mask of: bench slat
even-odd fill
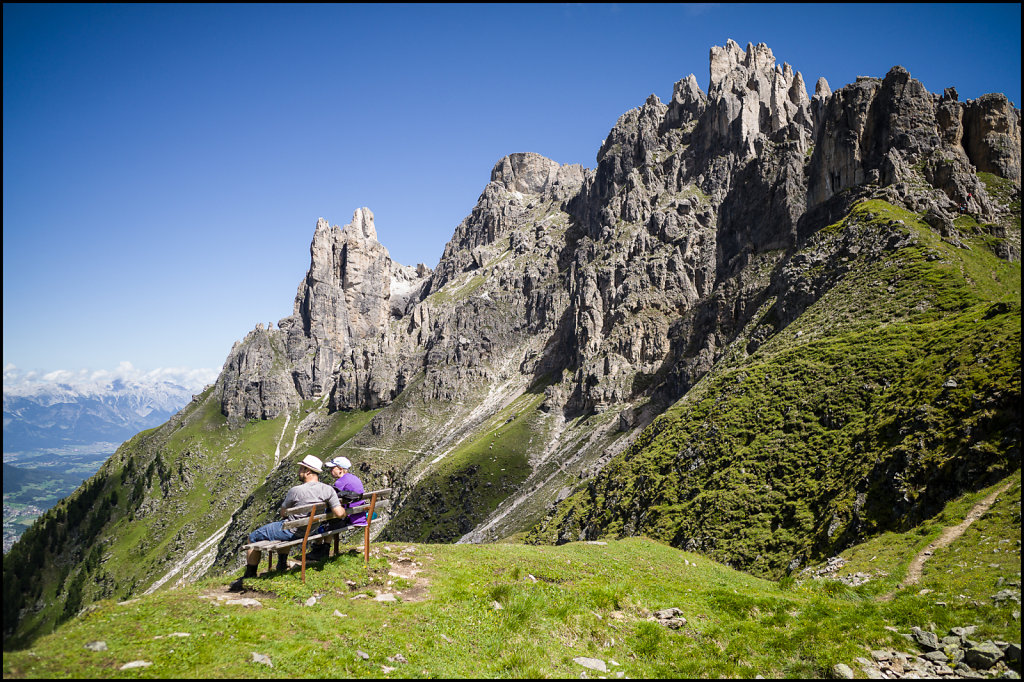
[[[289,515],[298,514],[307,514],[315,508],[326,508],[326,503],[318,503],[314,504],[309,504],[290,508],[285,510]],[[368,502],[373,494],[377,494],[377,498],[378,502],[389,498],[392,488],[373,491],[369,491],[364,493],[358,500]],[[347,501],[342,504],[351,503],[351,501]]]
[[[285,529],[291,529],[305,526],[310,522],[307,516],[306,518],[286,521],[281,525]],[[330,511],[315,515],[312,522],[315,524],[337,518],[334,513]],[[351,508],[347,510],[347,515],[350,516],[364,512],[368,512],[370,506],[368,504],[357,507]],[[385,509],[389,507],[391,503],[387,500],[377,502],[375,510]]]
[[[263,551],[274,551],[285,548],[289,548],[302,544],[303,539],[299,538],[291,541],[262,541],[246,544],[241,547],[244,549],[259,549]],[[329,531],[319,534],[311,534],[308,539],[310,541],[335,536],[354,528],[363,528],[363,526],[346,526],[345,528]]]

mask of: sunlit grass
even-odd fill
[[[890,564],[905,567],[934,529],[957,523],[986,490],[952,502],[934,519],[900,536],[891,533],[847,551],[848,568],[825,581],[793,576],[779,583],[761,579],[651,540],[638,538],[602,543],[573,543],[561,546],[377,544],[368,566],[358,552],[347,552],[308,568],[304,585],[297,572],[269,573],[248,583],[253,590],[241,596],[259,599],[262,607],[225,606],[223,587],[233,575],[119,604],[108,600],[37,641],[31,649],[4,653],[4,677],[448,677],[578,677],[586,670],[572,660],[581,656],[603,660],[610,676],[647,677],[821,677],[839,662],[851,664],[869,648],[893,647],[908,650],[913,646],[886,625],[906,632],[913,626],[943,628],[976,623],[983,637],[1016,641],[1020,631],[1009,606],[995,606],[989,597],[998,581],[1019,580],[1019,544],[986,542],[985,538],[1020,538],[1020,488],[1018,472],[1012,488],[962,538],[932,558],[921,586],[898,591],[892,601],[878,601],[879,589],[852,588],[837,579],[883,554]],[[981,547],[991,547],[984,564],[949,573],[946,566]],[[676,631],[652,620],[653,612],[671,607],[680,608],[687,623]],[[389,574],[394,565],[409,566],[415,560],[423,572],[409,580]],[[119,667],[133,660],[150,661],[149,667],[120,672]],[[253,651],[271,658],[274,668],[252,662]],[[108,651],[89,652],[86,642],[104,640]],[[951,591],[962,592],[978,603],[945,599]],[[988,566],[996,548],[1005,560],[997,570]],[[396,593],[395,602],[376,601],[378,593]],[[940,593],[949,604],[936,606]],[[934,592],[918,594],[924,584]]]

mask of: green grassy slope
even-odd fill
[[[597,676],[573,660],[582,656],[604,660],[610,676],[645,677],[824,677],[835,666],[885,646],[911,652],[915,647],[898,634],[915,627],[978,625],[976,639],[1020,640],[1015,603],[993,603],[994,586],[1020,581],[1020,473],[1011,475],[1012,488],[958,540],[936,553],[925,566],[924,582],[883,602],[877,598],[895,587],[908,563],[946,525],[955,525],[987,490],[952,501],[939,515],[902,534],[887,534],[846,551],[850,570],[883,563],[888,574],[855,589],[833,581],[767,581],[647,538],[557,546],[376,544],[368,568],[359,553],[343,554],[310,569],[304,586],[296,572],[272,573],[250,582],[260,606],[227,605],[226,577],[121,603],[105,600],[22,651],[4,653],[4,678],[71,677],[356,677],[558,677]],[[675,631],[648,619],[653,611],[678,607],[687,624]],[[953,573],[946,570],[969,555],[974,560]],[[85,644],[103,640],[106,651],[90,651]],[[121,671],[131,661],[146,661],[150,666]],[[376,593],[396,594],[395,602],[379,602]],[[254,661],[254,652],[267,657],[273,667]],[[1011,538],[1013,542],[994,545],[993,538]],[[920,594],[923,585],[936,592]]]
[[[723,361],[680,402],[657,419],[635,443],[529,535],[531,542],[553,542],[644,534],[768,576],[777,576],[810,560],[822,558],[883,530],[900,530],[920,522],[962,491],[976,489],[1020,467],[1020,263],[997,259],[981,235],[963,235],[964,249],[942,240],[912,214],[876,200],[858,205],[845,220],[823,229],[775,275],[777,291],[822,291],[805,310],[793,310],[791,301],[777,300]],[[750,353],[741,350],[748,337],[766,339]]]
[[[543,385],[537,390],[527,392],[499,411],[479,430],[479,434],[458,446],[451,452],[416,485],[407,502],[396,514],[389,524],[384,537],[389,539],[397,537],[425,542],[439,542],[454,541],[469,531],[510,494],[530,473],[529,454],[542,443],[545,424],[544,414],[538,409],[544,398]]]
[[[273,420],[251,422],[237,429],[228,429],[212,387],[162,427],[143,432],[124,443],[93,477],[39,519],[4,558],[4,615],[5,647],[23,645],[99,598],[124,598],[143,589],[164,575],[190,550],[217,533],[250,496],[264,486],[268,474],[275,468],[274,455],[279,439],[285,452],[295,424],[285,428],[288,414]]]

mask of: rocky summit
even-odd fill
[[[231,349],[217,382],[165,425],[128,441],[96,476],[26,536],[44,559],[49,533],[64,533],[89,560],[14,581],[27,594],[71,594],[80,603],[238,567],[247,532],[274,515],[298,457],[345,455],[369,488],[394,487],[394,507],[379,525],[384,539],[430,542],[483,542],[513,537],[540,544],[644,534],[762,575],[776,576],[884,530],[906,528],[960,493],[989,484],[1020,466],[1020,111],[998,93],[961,103],[954,88],[933,95],[900,66],[836,89],[820,78],[811,97],[801,74],[762,45],[728,43],[710,49],[710,81],[705,94],[692,74],[678,81],[667,104],[654,95],[619,118],[597,152],[595,169],[560,164],[533,152],[499,158],[474,208],[456,228],[435,268],[394,263],[369,208],[358,208],[344,228],[318,219],[292,313],[272,327],[258,326]],[[8,619],[8,575],[5,561],[5,626],[22,621],[26,633],[62,616],[21,598]],[[119,556],[119,537],[144,527],[143,560],[113,569],[98,556]],[[106,504],[104,518],[68,514],[83,501]]]

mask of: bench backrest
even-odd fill
[[[333,512],[327,508],[326,503],[316,503],[293,507],[283,511],[289,516],[301,515],[313,515],[312,522],[320,522],[337,518]],[[384,509],[388,504],[388,499],[392,489],[383,489],[364,493],[359,501],[366,503],[355,507],[346,507],[346,515],[357,514],[370,511],[372,498],[376,495],[375,508]],[[285,521],[282,526],[285,530],[300,527],[311,522],[308,517]]]

